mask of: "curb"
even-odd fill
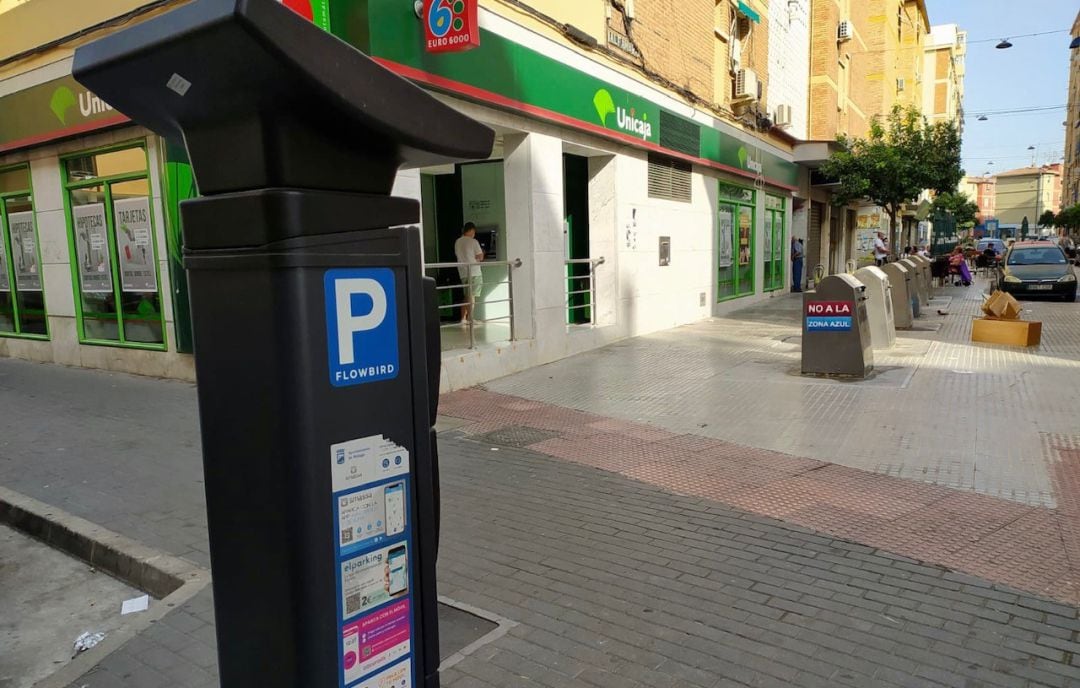
[[[139,615],[129,625],[112,633],[93,648],[77,655],[59,670],[35,684],[34,688],[62,688],[89,671],[108,655],[198,593],[210,582],[210,572],[186,560],[169,555],[47,504],[0,486],[0,524],[7,525],[149,594],[154,599],[149,611]]]

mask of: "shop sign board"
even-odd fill
[[[458,52],[472,49],[480,45],[480,34],[478,16],[478,0],[424,0],[422,9],[424,29],[425,48],[428,53]]]
[[[88,132],[127,121],[126,117],[76,81],[70,75],[33,86],[0,98],[0,112],[4,113],[0,120],[0,152]]]
[[[336,548],[335,553],[340,688],[411,688],[415,682],[413,652],[415,645],[414,597],[415,567],[414,545],[409,502],[410,463],[408,451],[383,436],[375,435],[331,445],[329,453]]]
[[[477,30],[481,43],[473,50],[451,53],[433,53],[426,48],[429,26],[427,9],[447,0],[425,0],[425,21],[418,22],[392,0],[371,0],[363,22],[334,22],[333,32],[347,42],[353,44],[396,73],[430,87],[570,127],[617,138],[622,141],[682,157],[689,156],[694,163],[717,166],[750,179],[762,178],[775,185],[793,188],[798,184],[798,165],[717,125],[711,126],[662,108],[656,99],[627,90],[494,32]],[[350,17],[347,0],[331,0],[331,10]],[[675,123],[668,127],[661,126],[661,111],[665,122]]]
[[[855,304],[851,301],[813,301],[805,303],[806,332],[831,331],[848,331],[852,329],[852,323]]]
[[[116,229],[118,256],[122,288],[124,291],[149,293],[158,291],[151,230],[149,198],[145,197],[114,200],[114,225]]]
[[[81,288],[84,293],[113,293],[111,265],[107,236],[106,212],[103,202],[85,205],[75,206],[72,211],[75,227],[75,240]]]
[[[8,214],[12,253],[12,258],[16,285],[20,291],[42,291],[41,279],[34,227],[34,213],[29,211]],[[4,279],[6,285],[6,275]]]

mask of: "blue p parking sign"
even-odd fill
[[[399,361],[394,272],[388,268],[329,269],[324,276],[330,383],[335,386],[341,387],[394,378],[398,375]]]

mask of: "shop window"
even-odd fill
[[[80,338],[83,343],[100,343],[162,349],[165,345],[156,241],[151,208],[146,149],[141,144],[120,149],[77,155],[64,159],[69,215],[69,224]]]
[[[692,168],[689,163],[665,156],[651,153],[648,156],[648,194],[649,198],[655,198],[690,203],[692,199]]]
[[[41,272],[41,265],[30,185],[29,166],[23,165],[0,171],[0,335],[45,338],[48,333]]]

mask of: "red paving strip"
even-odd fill
[[[440,413],[473,422],[459,428],[468,435],[480,435],[514,425],[557,432],[559,436],[534,443],[527,448],[552,457],[607,470],[684,495],[697,496],[911,558],[928,562],[1077,605],[1080,599],[1080,437],[1045,436],[1043,451],[1051,463],[1058,509],[1039,508],[974,493],[870,473],[851,468],[694,435],[676,435],[649,425],[618,420],[474,388],[451,393],[441,398]]]

